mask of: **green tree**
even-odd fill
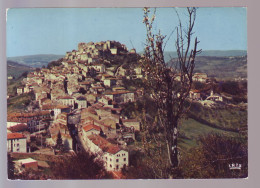
[[[65,156],[51,165],[51,169],[53,173],[53,178],[51,179],[107,179],[111,178],[111,175],[105,170],[103,162],[101,159],[97,158],[97,156],[90,153],[80,152],[82,153],[77,153],[76,155],[70,156]]]
[[[61,150],[63,146],[63,142],[60,131],[59,132],[57,136],[56,145],[55,147],[57,147],[55,148]]]

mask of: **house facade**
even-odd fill
[[[122,149],[118,146],[109,142],[104,138],[98,135],[94,134],[93,134],[87,137],[87,144],[91,152],[99,155],[99,156],[104,162],[105,167],[107,171],[119,171],[123,168],[129,165],[129,156],[127,151]]]
[[[26,136],[22,135],[24,134],[18,133],[8,133],[7,136],[7,148],[8,152],[15,152],[26,153],[27,151],[27,147]]]

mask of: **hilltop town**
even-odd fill
[[[103,56],[132,55],[138,57],[134,49],[128,51],[126,46],[114,41],[108,41],[96,43],[79,43],[78,50],[68,51],[59,66],[54,66],[50,69],[44,68],[30,73],[22,81],[24,87],[17,88],[17,94],[33,93],[35,97],[34,105],[30,105],[26,112],[16,113],[9,113],[7,127],[13,129],[25,127],[27,126],[29,131],[28,138],[31,135],[44,132],[46,126],[50,136],[45,142],[46,147],[54,147],[59,133],[67,151],[81,149],[95,153],[100,153],[100,157],[105,160],[106,168],[109,171],[117,171],[128,165],[128,158],[127,143],[135,140],[135,132],[140,130],[140,120],[134,119],[129,119],[121,114],[122,109],[120,104],[135,101],[141,91],[135,90],[130,91],[125,88],[123,82],[123,78],[129,79],[142,78],[141,68],[137,66],[130,69],[125,69],[121,64],[114,66]],[[12,152],[27,152],[26,141],[25,135],[18,133],[8,133],[8,139],[12,141],[13,139],[24,140],[19,144],[13,145],[8,143],[8,150]],[[113,139],[114,143],[108,141]]]
[[[28,104],[24,110],[9,112],[7,123],[8,133],[7,140],[8,152],[13,153],[29,153],[33,152],[44,153],[51,155],[73,154],[82,151],[90,152],[96,154],[98,158],[104,162],[105,169],[109,172],[113,172],[117,176],[121,176],[116,173],[129,166],[130,156],[129,152],[133,150],[139,150],[138,146],[133,145],[139,132],[142,130],[142,124],[141,117],[128,115],[126,108],[127,104],[135,102],[144,96],[144,89],[141,84],[135,84],[142,82],[143,76],[141,65],[138,61],[143,57],[136,53],[135,49],[128,50],[126,46],[116,41],[78,43],[78,49],[67,52],[65,56],[58,61],[49,64],[47,68],[41,68],[27,74],[26,78],[23,79],[21,84],[17,89],[17,95],[32,95],[33,100]],[[189,100],[198,102],[205,106],[212,107],[227,103],[229,97],[222,95],[211,87],[206,87],[204,90],[195,88],[191,90]],[[204,73],[195,73],[193,77],[193,81],[203,83],[209,86],[213,84],[217,81],[209,77]],[[22,166],[31,165],[38,169],[39,165],[36,160],[30,159],[21,159],[18,163]],[[176,80],[180,79],[176,73]],[[38,146],[34,144],[38,142]]]

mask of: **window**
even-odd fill
[[[124,161],[126,161],[126,158],[124,158]]]
[[[111,161],[112,161],[111,157],[110,160]]]
[[[19,143],[17,143],[17,147],[19,147]]]
[[[116,162],[119,162],[119,159],[116,159]]]
[[[120,168],[119,167],[119,165],[116,165],[116,169]]]
[[[112,167],[112,165],[110,164],[111,169]]]

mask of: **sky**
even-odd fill
[[[146,37],[146,30],[143,21],[143,12],[142,8],[14,8],[7,11],[7,41],[7,57],[41,54],[54,54],[65,55],[66,52],[77,48],[77,44],[81,42],[96,42],[110,40],[118,41],[126,45],[128,49],[135,48],[139,52],[143,50]],[[198,47],[203,50],[247,50],[247,9],[240,7],[233,7],[225,8],[198,8],[194,30],[194,36],[197,36],[200,42]],[[175,47],[174,43],[176,36],[176,31],[171,35],[178,23],[176,11],[178,12],[184,26],[186,25],[187,15],[185,8],[156,8],[156,17],[154,25],[154,30],[159,31],[168,37],[171,36],[167,43],[165,51],[175,51]]]

